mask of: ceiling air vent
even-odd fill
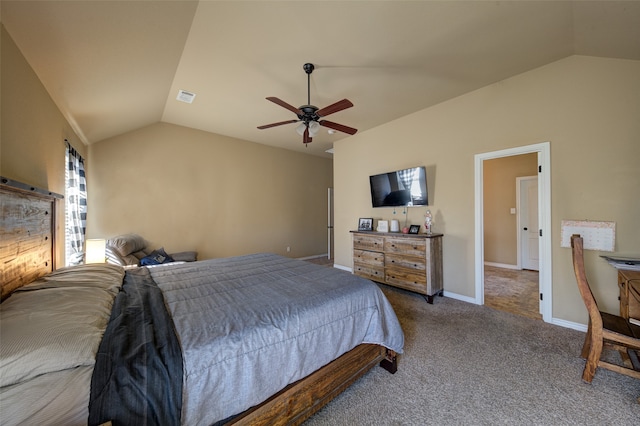
[[[190,104],[192,103],[196,95],[195,93],[190,92],[183,90],[179,90],[178,95],[176,99],[179,101],[184,102]]]

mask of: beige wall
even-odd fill
[[[475,154],[549,141],[551,149],[553,317],[583,323],[587,320],[571,271],[570,250],[559,246],[561,219],[586,219],[616,221],[616,252],[640,256],[640,198],[634,196],[640,186],[640,61],[573,56],[440,104],[336,143],[334,153],[336,264],[351,267],[351,238],[348,231],[355,228],[359,217],[394,219],[392,208],[373,209],[370,204],[368,175],[418,165],[426,165],[435,232],[444,232],[444,265],[445,291],[474,298],[474,181],[473,160]],[[331,187],[330,161],[173,126],[160,124],[100,143],[87,152],[3,27],[1,31],[1,84],[0,175],[57,192],[64,192],[64,141],[66,137],[88,160],[90,205],[88,238],[135,231],[172,251],[196,248],[206,257],[265,250],[281,252],[290,244],[294,258],[324,252],[327,185]],[[594,252],[587,252],[588,273],[604,310],[617,310],[616,272]],[[213,197],[210,182],[227,181],[234,164],[247,171],[237,183],[229,183],[244,193],[224,203]],[[409,223],[421,224],[426,207],[409,209]],[[255,182],[266,188],[280,188],[273,201]],[[194,207],[194,212],[185,218],[182,206]],[[61,243],[58,248],[59,265],[64,251]],[[60,215],[57,231],[63,229]]]
[[[359,216],[392,219],[392,209],[372,209],[369,197],[368,175],[415,165],[428,166],[430,209],[435,216],[434,231],[444,233],[444,290],[462,296],[475,298],[474,273],[474,155],[514,147],[549,141],[551,149],[552,268],[553,318],[585,324],[587,317],[572,274],[570,249],[560,247],[560,223],[562,219],[589,219],[617,222],[616,251],[640,255],[640,198],[636,196],[640,183],[640,61],[620,60],[573,56],[456,98],[338,142],[334,153],[336,264],[350,267],[352,263],[350,230],[355,228]],[[617,311],[616,272],[594,252],[587,252],[586,259],[594,290],[604,310]],[[410,212],[410,223],[421,223],[425,208],[412,208]]]
[[[61,194],[65,193],[65,138],[87,159],[86,149],[63,116],[3,26],[1,30],[1,89],[0,168],[0,175],[21,182]],[[58,266],[64,265],[64,202],[58,202],[56,262]]]
[[[484,252],[485,262],[507,265],[517,265],[517,215],[510,212],[510,208],[516,208],[516,177],[537,176],[537,154],[533,153],[487,160],[483,162],[484,230]]]
[[[88,238],[106,238],[123,233],[136,232],[148,240],[154,248],[162,246],[169,252],[196,249],[201,259],[268,251],[292,257],[302,257],[326,253],[327,229],[327,188],[332,186],[332,160],[302,154],[170,124],[160,123],[90,145],[91,167],[87,178],[92,189],[89,193]]]
[[[107,237],[126,232],[139,232],[155,246],[163,245],[169,251],[198,249],[201,258],[226,256],[267,250],[296,258],[326,253],[327,188],[332,186],[332,161],[167,124],[158,124],[87,147],[83,145],[48,94],[12,39],[2,26],[1,81],[0,175],[64,195],[64,176],[65,138],[86,158],[88,197],[87,238]],[[64,206],[60,205],[58,219],[57,265],[64,265]]]

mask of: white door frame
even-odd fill
[[[538,201],[539,227],[542,234],[540,238],[539,253],[540,264],[539,277],[539,283],[542,295],[541,308],[542,317],[545,322],[552,322],[552,270],[551,247],[551,202],[550,179],[550,142],[542,142],[542,143],[474,155],[475,182],[475,303],[484,305],[484,230],[483,205],[484,201],[483,186],[483,161],[493,159],[531,153],[537,153],[539,170],[538,177]]]

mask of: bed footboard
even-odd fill
[[[225,425],[254,425],[259,424],[282,425],[299,425],[329,402],[378,363],[390,372],[397,370],[396,353],[381,346],[370,344],[361,344],[355,348],[305,378],[290,385],[260,405],[250,409],[228,421]],[[385,365],[393,365],[393,371],[388,369]],[[388,359],[388,352],[392,353],[392,361]]]

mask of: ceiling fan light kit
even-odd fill
[[[258,126],[258,129],[265,129],[286,124],[301,122],[296,128],[297,133],[303,136],[303,142],[305,145],[312,142],[312,137],[317,134],[321,126],[330,128],[329,133],[336,130],[352,135],[356,133],[357,129],[348,126],[321,119],[324,117],[351,107],[354,105],[348,99],[344,99],[321,109],[311,104],[310,99],[310,76],[314,69],[314,65],[310,63],[305,63],[303,68],[307,75],[308,83],[308,95],[307,104],[297,108],[275,97],[267,97],[266,99],[283,107],[296,114],[298,120],[290,120]]]

